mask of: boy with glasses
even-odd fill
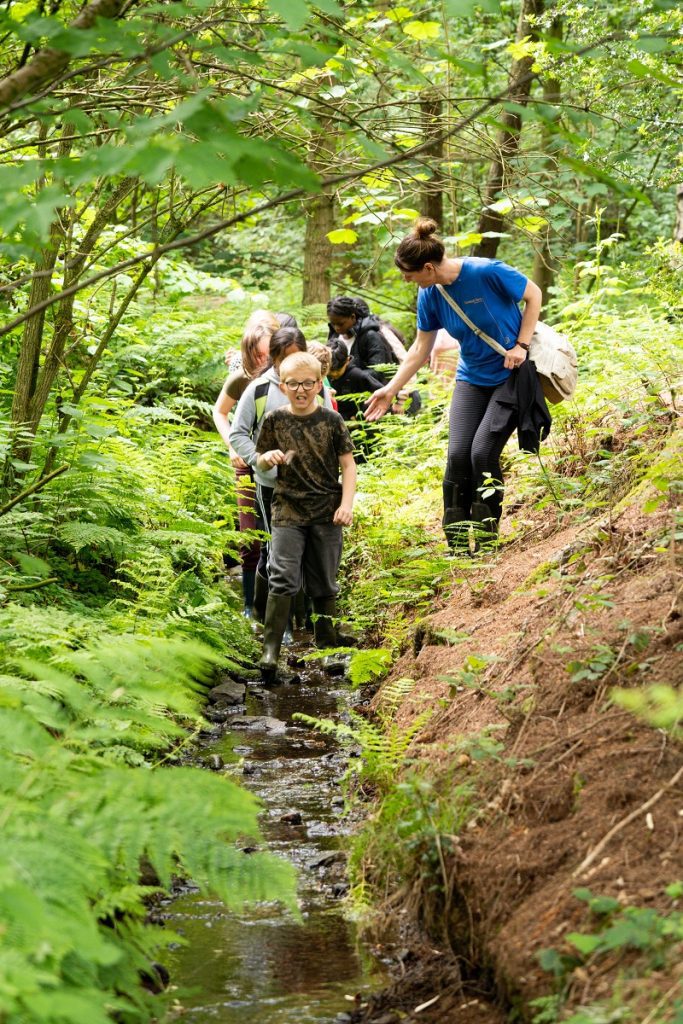
[[[303,575],[304,590],[313,602],[315,643],[320,647],[338,646],[339,638],[334,622],[336,615],[337,575],[342,551],[342,527],[352,525],[356,470],[351,439],[341,415],[319,405],[317,398],[322,386],[320,361],[308,353],[296,353],[285,358],[280,367],[280,387],[290,404],[267,414],[257,441],[257,468],[263,472],[277,465],[278,473],[273,496],[269,561],[269,592],[264,627],[264,647],[260,667],[265,681],[275,680],[282,637],[288,620],[291,600],[300,590]]]

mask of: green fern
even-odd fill
[[[101,551],[119,561],[131,553],[135,546],[133,536],[113,527],[87,522],[72,521],[61,525],[58,530],[59,536],[76,554],[86,548]]]
[[[427,722],[432,712],[426,711],[414,720],[408,728],[402,728],[387,718],[377,724],[350,712],[350,724],[338,723],[328,719],[320,719],[301,713],[294,713],[293,718],[327,735],[334,736],[339,742],[357,744],[360,748],[360,762],[351,762],[347,775],[358,775],[361,782],[366,782],[377,787],[382,791],[389,790],[396,780],[397,775],[407,764],[407,752],[413,740]]]
[[[385,648],[369,649],[358,649],[352,653],[348,671],[349,677],[354,687],[359,687],[379,678],[387,672],[392,660],[391,652]]]
[[[182,735],[174,716],[197,722],[203,684],[217,656],[202,646],[159,638],[127,637],[77,650],[60,650],[58,666],[16,659],[22,673],[0,677],[0,1014],[4,1020],[40,1024],[110,1021],[112,1012],[125,1023],[158,1016],[159,1007],[141,987],[140,975],[174,938],[146,923],[146,899],[155,888],[139,884],[140,863],[145,860],[165,887],[177,874],[186,874],[236,908],[246,900],[281,899],[293,907],[293,868],[282,860],[262,853],[250,857],[236,849],[235,840],[257,835],[258,800],[226,778],[191,768],[155,766],[148,757],[153,747],[164,749]],[[138,755],[137,764],[127,764],[120,751]]]
[[[383,721],[392,719],[405,700],[414,690],[416,683],[411,677],[401,677],[384,684],[379,692],[378,701],[378,714]]]

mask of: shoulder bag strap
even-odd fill
[[[473,332],[477,336],[499,354],[503,356],[507,356],[508,352],[503,346],[480,329],[473,322],[451,296],[442,285],[437,284],[436,287],[440,294],[464,322]]]

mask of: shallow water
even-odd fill
[[[270,850],[293,861],[300,870],[298,888],[301,922],[276,904],[256,903],[239,915],[189,888],[161,909],[164,920],[187,940],[187,946],[174,951],[170,978],[183,1009],[183,1019],[199,1024],[218,1021],[229,1024],[329,1024],[354,1008],[357,995],[382,986],[382,969],[358,940],[353,923],[345,917],[340,897],[345,889],[343,857],[323,867],[313,863],[327,853],[332,861],[345,829],[339,779],[345,766],[334,740],[290,721],[295,710],[320,717],[336,717],[352,698],[345,684],[311,668],[304,668],[301,683],[273,688],[260,698],[250,695],[242,711],[248,715],[270,715],[288,724],[286,733],[267,734],[230,728],[230,720],[219,737],[204,744],[201,759],[215,753],[240,776],[244,785],[263,800],[262,832]],[[301,813],[301,825],[282,823],[280,817],[293,811]]]

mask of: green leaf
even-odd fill
[[[628,61],[626,65],[630,72],[640,78],[653,78],[665,84],[676,88],[680,86],[680,82],[663,72],[660,68],[646,64],[635,58]]]
[[[289,27],[295,31],[297,31],[302,28],[310,16],[310,11],[307,3],[303,0],[267,0],[268,6],[273,13],[284,20]]]
[[[94,121],[86,114],[82,111],[76,108],[72,108],[65,111],[62,116],[63,123],[72,125],[76,130],[84,133],[92,130],[94,126]]]
[[[632,41],[631,45],[640,50],[647,52],[661,52],[671,48],[671,40],[665,37],[656,37],[640,38]],[[679,0],[673,0],[671,6],[675,7],[679,5]]]
[[[488,208],[489,209],[504,216],[511,212],[514,205],[511,199],[504,197],[489,205]]]
[[[402,25],[402,29],[405,34],[419,41],[426,41],[435,39],[439,37],[442,28],[438,22],[426,21],[427,22],[417,21],[412,21]]]
[[[557,978],[561,977],[565,969],[565,962],[561,955],[554,948],[545,948],[538,952],[537,957],[540,965],[543,970],[554,974]]]
[[[477,245],[482,239],[484,237],[482,233],[476,232],[467,232],[449,237],[451,237],[454,244],[460,248],[469,247],[473,245]]]
[[[566,941],[575,947],[581,953],[585,956],[588,956],[592,953],[601,945],[602,939],[600,935],[576,933],[570,933],[566,935]]]
[[[333,244],[352,244],[356,242],[358,238],[357,232],[347,228],[340,228],[327,233],[328,240]]]
[[[332,16],[332,17],[345,18],[346,14],[342,6],[336,3],[335,0],[314,0],[313,5],[316,8]]]
[[[419,211],[412,208],[394,208],[392,211],[392,216],[397,217],[403,218],[416,219],[419,215]]]
[[[548,224],[547,218],[535,215],[527,215],[527,216],[515,218],[514,222],[516,226],[531,233],[536,233]]]
[[[52,570],[49,564],[43,559],[17,550],[13,555],[23,574],[41,577],[49,576]]]

